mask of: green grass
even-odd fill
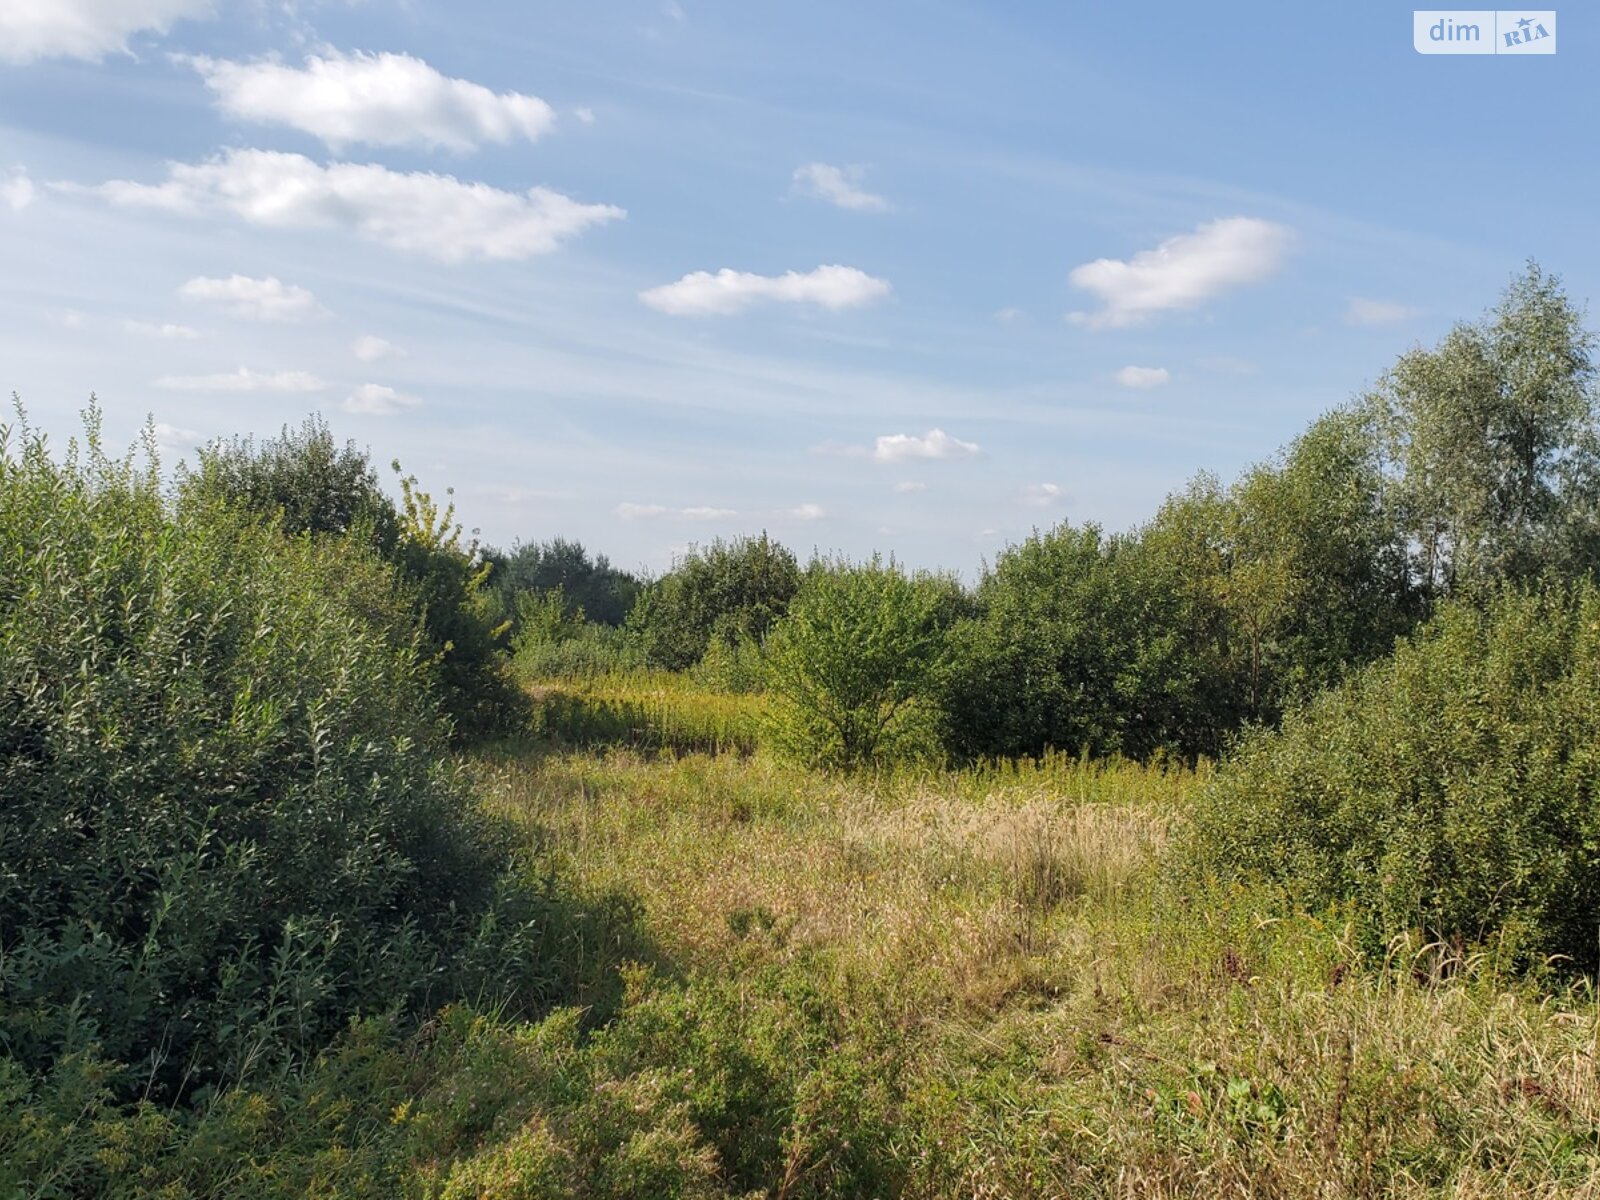
[[[728,694],[705,690],[682,675],[666,672],[628,672],[532,683],[529,689],[536,703],[536,730],[549,740],[565,745],[599,747],[619,746],[677,753],[753,753],[758,745],[767,703],[760,694]]]
[[[109,1194],[152,1196],[499,1197],[1305,1197],[1600,1197],[1600,1012],[1586,986],[1544,992],[1435,947],[1396,947],[1386,967],[1363,960],[1340,913],[1289,914],[1274,895],[1175,879],[1167,866],[1202,774],[1063,758],[1030,765],[829,777],[753,754],[655,753],[690,745],[682,724],[628,744],[572,749],[579,734],[483,754],[468,764],[488,805],[519,829],[531,860],[601,932],[562,945],[588,979],[617,978],[623,991],[524,1025],[456,1007],[410,1038],[380,1019],[361,1023],[313,1069],[256,1091],[228,1093],[192,1122],[162,1111],[99,1117],[83,1090],[23,1102],[22,1138],[53,1121],[75,1127],[70,1143],[102,1162]],[[663,681],[657,710],[676,723],[747,711],[748,699],[708,698]]]

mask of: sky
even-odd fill
[[[1412,10],[1390,4],[961,2],[944,0],[754,4],[744,0],[0,0],[0,386],[22,396],[30,421],[63,442],[93,392],[115,443],[153,421],[170,463],[218,435],[271,435],[315,412],[384,467],[396,457],[432,491],[453,487],[460,517],[490,545],[575,537],[621,566],[659,572],[690,544],[766,529],[790,546],[973,572],[1006,544],[1062,521],[1136,525],[1198,470],[1230,478],[1375,381],[1400,353],[1480,314],[1529,257],[1561,276],[1580,303],[1600,292],[1594,116],[1600,100],[1600,29],[1586,10],[1562,9],[1554,56],[1422,56],[1413,49]]]

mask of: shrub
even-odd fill
[[[1373,944],[1415,929],[1432,938],[1499,943],[1520,962],[1561,953],[1588,967],[1595,963],[1600,906],[1600,713],[1593,683],[1600,674],[1600,594],[1586,585],[1574,593],[1510,594],[1482,611],[1460,604],[1450,605],[1392,656],[1287,719],[1281,733],[1257,735],[1217,776],[1196,805],[1191,845],[1197,867],[1273,880],[1312,910],[1348,898],[1366,912]]]
[[[1051,750],[1144,756],[1168,746],[1193,754],[1212,750],[1215,707],[1202,702],[1211,679],[1192,636],[1204,623],[1190,603],[1176,564],[1144,551],[1136,538],[1104,535],[1096,526],[1062,527],[1007,549],[978,591],[982,616],[961,628],[949,701],[953,750],[964,758],[1040,756]]]
[[[719,539],[706,547],[696,547],[640,595],[627,623],[636,634],[651,666],[681,671],[699,662],[714,639],[735,644],[742,638],[760,641],[785,610],[800,585],[800,570],[793,553],[764,534],[727,542]]]
[[[637,578],[612,566],[606,555],[591,556],[581,543],[555,538],[545,542],[517,545],[508,553],[486,552],[485,558],[494,564],[489,586],[499,598],[499,606],[518,632],[519,602],[524,595],[540,596],[560,591],[570,612],[582,611],[590,622],[608,626],[621,626],[630,611],[640,588]]]
[[[589,678],[643,666],[643,657],[626,631],[612,626],[590,623],[582,609],[571,610],[561,589],[544,592],[525,592],[518,594],[519,628],[513,639],[515,669],[524,681]]]
[[[949,580],[928,576],[910,577],[894,563],[875,558],[859,566],[840,562],[814,564],[785,618],[776,626],[765,647],[765,682],[774,699],[772,733],[775,744],[795,756],[823,765],[851,767],[898,758],[926,756],[936,751],[939,738],[938,702],[947,655],[947,634],[959,604],[960,590]]]
[[[279,437],[258,443],[244,438],[219,441],[201,450],[199,469],[180,478],[184,502],[203,506],[220,503],[259,515],[292,536],[347,538],[389,561],[406,585],[410,605],[424,632],[417,648],[460,741],[516,732],[528,716],[524,698],[505,675],[504,623],[496,616],[496,599],[485,590],[489,568],[479,561],[476,544],[464,542],[450,503],[442,509],[408,477],[400,479],[401,504],[397,506],[383,491],[367,456],[350,443],[340,447],[323,421],[311,417],[297,430],[284,429]]]
[[[249,1076],[316,1051],[354,1012],[402,1009],[459,985],[494,990],[496,976],[528,965],[516,943],[527,897],[509,886],[501,838],[473,806],[464,783],[442,760],[445,728],[412,644],[395,645],[410,618],[390,573],[367,549],[344,539],[289,539],[234,509],[194,494],[175,508],[164,503],[155,466],[105,458],[92,411],[88,441],[57,462],[26,426],[0,429],[0,1046],[31,1073],[84,1053],[127,1065],[112,1077],[117,1093],[170,1097]]]

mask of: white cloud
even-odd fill
[[[554,124],[554,110],[541,98],[516,92],[496,93],[481,85],[444,75],[420,59],[404,54],[330,53],[310,56],[300,69],[277,61],[235,62],[198,57],[189,60],[204,78],[223,111],[237,119],[286,125],[313,135],[335,150],[357,143],[469,151],[485,143],[504,144],[518,138],[534,141]]]
[[[662,13],[677,22],[683,22],[687,20],[687,13],[676,0],[663,0]]]
[[[323,390],[327,385],[315,375],[303,371],[257,372],[241,366],[236,372],[197,376],[165,376],[155,381],[155,386],[171,390],[225,392],[268,392],[303,393]]]
[[[664,504],[618,504],[613,512],[627,522],[638,520],[653,520],[657,517],[679,517],[692,522],[716,522],[740,515],[736,509],[718,509],[707,504],[695,504],[687,509],[670,509]]]
[[[263,321],[292,322],[320,315],[325,311],[310,291],[296,285],[285,284],[274,276],[260,279],[235,274],[226,278],[199,277],[188,280],[177,291],[183,299],[215,304],[231,315]]]
[[[804,274],[791,271],[781,276],[768,276],[723,269],[714,274],[705,271],[690,273],[674,283],[640,292],[640,297],[646,305],[674,316],[725,315],[739,312],[759,302],[812,303],[831,310],[861,306],[886,297],[892,290],[890,283],[854,268],[829,264]]]
[[[705,505],[675,508],[654,504],[620,503],[613,510],[617,516],[625,520],[654,519],[668,517],[692,520],[720,520],[735,517],[739,514],[733,509]]]
[[[211,0],[5,0],[0,5],[0,60],[21,63],[54,56],[99,60],[109,53],[125,51],[130,36],[141,31],[165,32],[177,19],[210,15]]]
[[[199,331],[189,326],[175,323],[161,323],[136,320],[127,320],[123,323],[125,331],[145,337],[167,340],[193,340],[199,338]]]
[[[665,507],[660,505],[627,503],[619,503],[614,510],[617,516],[625,520],[657,518],[665,515],[670,511]]]
[[[351,344],[351,351],[358,360],[370,363],[392,358],[407,358],[407,352],[400,347],[382,338],[371,335],[364,335]]]
[[[1063,488],[1054,483],[1029,484],[1022,490],[1022,503],[1032,507],[1047,507],[1064,498]]]
[[[0,201],[14,211],[20,211],[32,204],[37,194],[36,189],[26,169],[18,165],[0,178]]]
[[[1394,301],[1353,297],[1349,300],[1344,319],[1347,324],[1360,327],[1370,327],[1401,323],[1419,315],[1419,310]]]
[[[1101,259],[1075,267],[1069,277],[1072,284],[1099,297],[1104,307],[1096,313],[1072,313],[1068,320],[1094,328],[1119,328],[1137,324],[1158,313],[1193,308],[1230,287],[1263,281],[1277,271],[1288,251],[1293,235],[1287,228],[1258,218],[1233,217],[1202,224],[1194,232],[1169,238],[1154,249],[1140,252],[1129,261]]]
[[[162,448],[181,451],[199,444],[203,436],[196,431],[174,426],[164,422],[157,422],[154,427],[157,442]]]
[[[401,411],[418,407],[422,403],[418,397],[400,392],[389,386],[366,383],[359,386],[344,402],[345,410],[354,414],[381,416],[393,415]]]
[[[225,212],[257,225],[283,229],[342,229],[379,244],[453,263],[473,259],[518,260],[552,251],[563,241],[596,224],[625,217],[624,211],[614,206],[582,203],[540,186],[521,194],[427,172],[401,173],[376,165],[340,163],[322,166],[299,154],[236,148],[200,164],[170,163],[166,181],[152,185],[117,179],[90,189],[114,204],[154,208],[182,214]]]
[[[1147,390],[1162,386],[1170,381],[1170,372],[1165,368],[1153,368],[1130,365],[1122,368],[1114,373],[1113,378],[1121,386],[1132,389]]]
[[[588,125],[594,124],[596,120],[596,115],[591,107],[584,106],[577,106],[572,111],[574,116],[582,123]]]
[[[925,492],[928,486],[925,482],[908,480],[896,483],[893,488],[894,492],[901,494],[909,494]]]
[[[803,521],[813,521],[823,519],[827,514],[821,505],[813,503],[805,503],[788,510],[786,515],[796,520]]]
[[[1026,314],[1022,309],[1014,307],[1007,307],[999,310],[993,314],[994,321],[1004,324],[1012,324],[1020,322],[1026,318]]]
[[[946,459],[975,456],[982,452],[978,444],[957,439],[937,427],[920,437],[904,434],[880,436],[876,440],[872,455],[876,461],[891,462],[921,459]]]
[[[62,309],[49,313],[49,319],[58,326],[69,329],[83,329],[87,323],[87,319],[84,313],[75,309]]]
[[[822,163],[811,163],[796,169],[793,177],[796,191],[828,202],[844,209],[858,211],[888,211],[892,207],[886,198],[869,192],[857,186],[865,174],[860,167],[840,167]]]

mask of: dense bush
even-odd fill
[[[1413,930],[1434,938],[1498,942],[1524,960],[1557,953],[1593,967],[1600,914],[1600,711],[1600,593],[1584,584],[1573,594],[1507,594],[1484,610],[1454,603],[1393,655],[1287,719],[1281,732],[1256,736],[1223,769],[1195,807],[1192,844],[1199,868],[1272,879],[1311,909],[1351,899],[1367,914],[1375,942]]]
[[[172,508],[163,500],[155,468],[102,455],[92,415],[89,440],[57,462],[27,428],[0,429],[0,1048],[30,1073],[84,1053],[126,1065],[110,1077],[115,1093],[166,1097],[246,1077],[316,1050],[355,1012],[403,1009],[460,988],[492,990],[523,967],[514,908],[528,898],[506,889],[507,855],[442,755],[445,729],[412,645],[396,645],[410,623],[408,594],[370,550],[347,539],[293,539],[199,492]]]
[[[584,678],[643,667],[644,659],[633,637],[619,627],[589,622],[583,609],[571,609],[561,588],[543,592],[524,591],[518,595],[518,626],[513,638],[513,660],[517,674],[525,681]]]
[[[821,765],[851,767],[898,758],[930,755],[938,749],[940,730],[939,700],[948,656],[948,629],[959,614],[962,592],[952,580],[933,576],[910,576],[894,563],[875,559],[866,563],[822,562],[813,564],[800,591],[766,642],[764,680],[773,701],[771,731],[776,746],[804,760]]]
[[[713,543],[692,549],[668,573],[648,586],[641,594],[628,621],[651,665],[671,670],[683,670],[699,662],[714,639],[733,645],[743,638],[760,641],[785,610],[800,585],[800,568],[792,552],[765,535]]]
[[[485,557],[493,566],[489,586],[498,599],[499,610],[513,623],[513,634],[519,630],[519,601],[524,595],[541,596],[560,592],[570,613],[581,611],[590,622],[607,626],[621,626],[626,619],[641,587],[636,577],[613,566],[604,554],[591,557],[582,544],[559,537],[542,542],[518,545],[508,553],[485,551]]]
[[[423,629],[418,649],[458,739],[466,740],[517,732],[528,710],[506,674],[506,628],[485,585],[490,571],[478,559],[476,545],[465,543],[449,503],[442,509],[408,477],[400,481],[401,501],[398,505],[385,494],[367,456],[351,443],[339,446],[322,420],[310,418],[296,431],[286,427],[278,438],[257,442],[247,438],[219,441],[201,450],[199,468],[182,478],[182,492],[191,504],[220,503],[263,516],[288,534],[346,538],[371,549],[396,569]]]
[[[1040,756],[1050,750],[1145,757],[1162,750],[1210,754],[1238,711],[1228,677],[1218,671],[1206,636],[1219,619],[1213,604],[1187,586],[1181,564],[1159,554],[1134,536],[1106,536],[1095,526],[1062,526],[1006,550],[977,591],[982,616],[959,631],[957,663],[948,699],[953,749],[966,758]]]

